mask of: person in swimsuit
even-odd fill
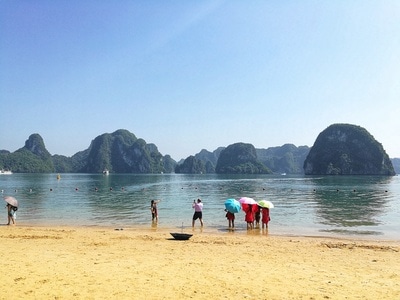
[[[151,204],[150,208],[152,215],[152,219],[153,223],[155,220],[157,223],[158,219],[158,213],[157,204],[162,200],[151,200]]]

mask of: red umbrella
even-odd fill
[[[5,202],[6,202],[11,205],[15,207],[18,207],[18,203],[17,199],[11,196],[5,196],[4,198]]]

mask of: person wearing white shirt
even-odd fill
[[[192,206],[193,207],[195,211],[193,217],[192,223],[192,227],[194,227],[195,223],[195,222],[198,218],[200,222],[202,227],[203,227],[202,212],[203,208],[203,204],[201,200],[202,199],[197,199],[197,203],[194,199]]]

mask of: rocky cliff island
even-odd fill
[[[304,171],[306,175],[381,175],[394,176],[395,172],[391,161],[380,143],[365,129],[359,126],[348,124],[333,124],[319,134],[304,163]]]

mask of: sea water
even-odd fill
[[[269,234],[344,236],[353,236],[396,240],[400,238],[400,176],[389,177],[371,176],[294,176],[272,175],[222,175],[212,174],[204,175],[161,174],[153,175],[119,174],[62,174],[59,180],[56,174],[13,174],[0,176],[0,189],[4,196],[8,195],[16,197],[20,203],[17,218],[18,224],[93,226],[114,226],[118,228],[145,226],[172,228],[191,227],[192,207],[193,200],[201,198],[204,204],[203,217],[205,225],[204,229],[219,232],[226,232],[227,224],[224,208],[224,201],[229,198],[251,197],[258,201],[264,199],[271,201],[275,206],[270,212]],[[161,199],[158,205],[159,219],[157,224],[152,223],[151,218],[150,203],[151,199]],[[246,232],[246,225],[243,212],[238,212],[235,219],[236,232]],[[4,209],[4,225],[7,219],[6,209]]]

